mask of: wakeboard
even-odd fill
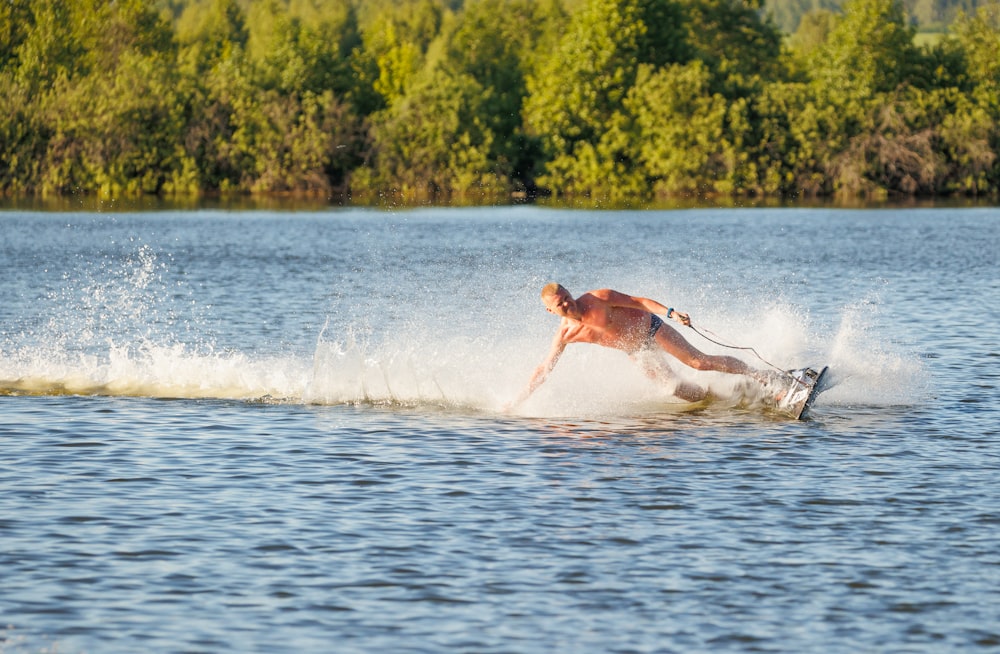
[[[796,419],[804,419],[815,399],[822,391],[826,390],[825,384],[828,367],[824,366],[820,371],[810,368],[803,368],[787,371],[788,376],[782,386],[783,393],[779,392],[776,407],[778,411]]]

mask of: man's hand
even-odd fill
[[[691,320],[688,314],[684,312],[677,311],[670,308],[667,313],[667,317],[674,320],[679,323],[685,326],[691,326]]]

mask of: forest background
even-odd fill
[[[27,0],[3,0],[0,4],[0,195],[13,196],[91,195],[101,197],[291,194],[325,198],[490,201],[538,195],[597,198],[610,202],[685,196],[997,196],[1000,184],[1000,5],[943,0],[780,0],[638,0]]]

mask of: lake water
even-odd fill
[[[505,207],[392,211],[342,209],[305,212],[1,212],[0,229],[0,652],[904,652],[1000,650],[1000,209],[775,209],[592,211]],[[717,341],[757,351],[726,349],[682,328],[697,348],[736,355],[759,367],[829,364],[834,385],[819,397],[807,421],[789,421],[739,394],[729,376],[674,369],[720,396],[709,406],[682,405],[643,375],[622,353],[586,345],[571,345],[545,386],[512,413],[502,410],[545,355],[558,320],[544,311],[537,291],[553,279],[577,294],[602,286],[653,298],[690,314],[696,326]]]

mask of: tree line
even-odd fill
[[[46,196],[84,193],[107,197],[290,193],[323,197],[476,199],[548,194],[621,200],[716,194],[786,196],[995,195],[1000,187],[1000,4],[958,14],[946,37],[927,47],[914,44],[915,29],[900,0],[846,0],[840,11],[818,8],[804,15],[793,35],[784,35],[759,0],[208,0],[6,0],[0,3],[0,194]]]
[[[979,6],[986,4],[989,0],[902,0],[905,12],[909,21],[919,27],[920,31],[928,33],[937,33],[946,32],[949,25],[962,13],[969,14],[974,13]],[[821,9],[839,11],[845,0],[768,0],[767,10],[781,29],[788,33],[794,32],[798,27],[803,16],[811,11]]]

